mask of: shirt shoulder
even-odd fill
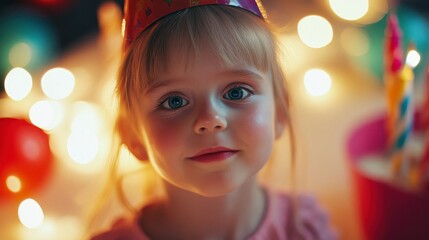
[[[113,224],[111,228],[103,232],[97,234],[92,237],[91,240],[114,240],[123,239],[144,240],[148,240],[150,239],[142,230],[139,226],[136,216],[128,218],[122,218],[117,221]]]
[[[264,216],[258,228],[248,239],[251,240],[264,240],[268,239],[277,240],[334,240],[338,239],[337,235],[330,225],[328,214],[317,202],[315,198],[309,195],[297,195],[296,197],[283,193],[266,190],[267,201],[267,205]],[[91,240],[114,240],[123,239],[146,240],[150,239],[143,231],[138,223],[138,216],[134,216],[129,218],[123,218],[113,224],[111,228],[92,237]]]
[[[293,240],[297,239],[304,240],[333,240],[337,239],[337,235],[330,225],[329,217],[327,213],[318,203],[315,198],[309,195],[298,195],[294,197],[291,195],[283,193],[271,191],[267,191],[268,202],[265,216],[257,230],[249,239],[254,240],[270,239],[283,240]]]

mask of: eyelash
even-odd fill
[[[221,96],[225,97],[229,91],[233,90],[234,89],[241,89],[247,92],[247,94],[244,98],[236,99],[229,99],[225,98],[225,99],[233,101],[237,101],[246,99],[255,93],[255,91],[246,85],[247,86],[243,86],[243,84],[234,84],[226,90],[224,94]]]
[[[171,111],[175,111],[185,106],[190,102],[176,93],[171,93],[160,99],[157,104],[157,108],[159,109]],[[242,85],[244,84],[235,84],[231,86],[227,88],[227,89],[222,95],[223,98],[230,101],[238,101],[246,99],[255,93],[255,91],[249,87],[245,86]],[[245,95],[245,97],[238,99],[229,99],[225,97],[228,93],[230,91],[234,89],[240,89],[245,91],[247,95]],[[184,106],[183,104],[177,108],[173,108],[164,106],[164,104],[168,103],[168,101],[176,97],[177,97],[181,99],[184,103]]]
[[[184,106],[186,106],[189,102],[189,101],[179,95],[180,94],[175,93],[171,93],[160,99],[157,104],[157,108],[159,109],[171,111],[175,111],[178,110]],[[169,108],[163,105],[165,104],[170,100],[176,97],[177,97],[181,99],[185,102],[185,105],[183,105],[177,108]]]

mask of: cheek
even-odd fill
[[[181,143],[183,138],[185,134],[181,125],[180,121],[172,121],[159,120],[150,122],[146,124],[147,128],[146,129],[149,141],[152,149],[159,153],[163,153],[163,154],[176,152],[173,150],[179,147],[179,143]]]
[[[251,135],[253,139],[258,138],[256,139],[267,140],[274,137],[274,111],[268,101],[267,104],[262,104],[254,106],[246,110],[246,112],[239,117],[242,119],[240,124],[243,129],[240,131],[245,131],[246,135]]]
[[[258,171],[263,167],[270,157],[274,146],[275,136],[274,111],[270,107],[270,105],[266,104],[265,105],[256,107],[251,109],[248,109],[240,121],[240,123],[236,123],[235,131],[234,135],[239,137],[236,140],[240,142],[243,147],[245,153],[246,163],[249,168]]]

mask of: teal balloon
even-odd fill
[[[425,67],[428,63],[429,53],[429,22],[424,16],[417,11],[405,6],[399,6],[398,8],[392,11],[392,12],[396,13],[402,33],[401,43],[404,54],[404,58],[406,57],[407,49],[411,42],[415,44],[416,50],[421,54],[421,60],[418,66],[414,70],[417,81],[424,77]],[[375,75],[376,78],[382,81],[383,77],[383,62],[385,39],[385,32],[388,15],[385,15],[380,21],[363,27],[364,32],[367,34],[369,42],[369,48],[366,54],[357,58],[358,62]]]
[[[0,41],[0,67],[1,72],[8,72],[12,67],[9,61],[9,55],[12,48],[19,43],[25,43],[31,48],[31,57],[29,63],[24,67],[28,70],[37,70],[45,66],[54,59],[57,51],[57,38],[54,29],[48,20],[41,14],[33,10],[25,8],[14,8],[3,12],[0,17],[0,32],[1,36]]]

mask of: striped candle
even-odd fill
[[[405,148],[412,131],[413,113],[413,81],[414,77],[413,70],[409,65],[405,64],[401,71],[393,81],[394,81],[395,92],[397,99],[396,113],[395,118],[391,120],[393,125],[390,134],[391,144],[389,147],[389,153],[391,154],[392,164],[392,169],[394,174],[400,177],[408,177],[410,170],[410,162],[406,160],[405,152]]]
[[[404,181],[403,178],[409,180],[410,168],[410,161],[406,161],[405,151],[405,147],[411,134],[413,117],[412,101],[413,95],[413,82],[414,76],[412,67],[404,63],[403,55],[403,51],[401,47],[401,30],[396,15],[390,14],[388,18],[386,33],[384,60],[384,81],[386,90],[387,102],[387,123],[388,145],[388,151],[391,162],[392,172],[394,176],[400,178],[400,181]]]
[[[396,122],[399,112],[398,105],[403,94],[403,89],[398,88],[398,83],[397,79],[403,64],[403,54],[401,46],[401,30],[396,15],[390,14],[387,21],[384,56],[384,82],[386,90],[387,104],[387,122],[388,144],[390,150],[392,145],[394,145]]]

